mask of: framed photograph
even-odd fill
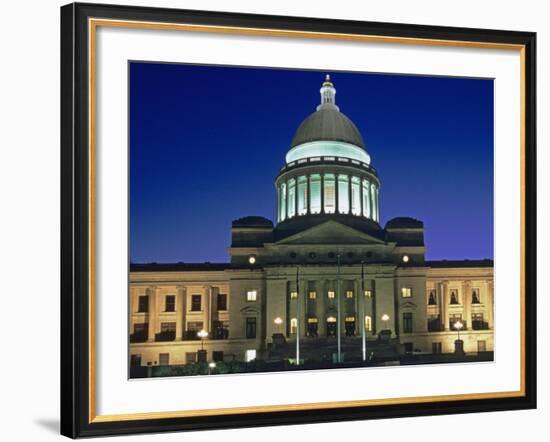
[[[226,428],[536,408],[535,33],[89,4],[71,4],[61,8],[61,148],[62,152],[61,303],[61,433],[70,437]]]

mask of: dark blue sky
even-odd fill
[[[231,221],[246,215],[259,215],[275,220],[276,202],[274,179],[282,165],[293,135],[301,121],[314,110],[319,101],[319,89],[326,72],[142,63],[132,62],[130,66],[130,254],[132,262],[228,262]],[[336,100],[341,110],[355,122],[363,136],[373,164],[381,178],[380,205],[381,224],[396,216],[410,216],[424,221],[428,259],[493,258],[493,80],[330,72],[337,91]]]

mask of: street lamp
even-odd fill
[[[282,318],[280,317],[276,317],[273,322],[277,327],[277,332],[280,333],[280,326],[283,322]]]
[[[456,321],[454,324],[454,328],[457,330],[458,338],[457,340],[460,340],[460,331],[463,327],[463,323],[460,321]]]
[[[201,340],[201,350],[204,350],[204,339],[208,336],[208,332],[205,330],[203,329],[198,332],[197,331],[197,335]]]
[[[381,320],[384,321],[386,329],[388,329],[387,326],[387,322],[388,322],[390,318],[389,315],[385,314],[384,313],[381,317]]]
[[[213,369],[216,368],[216,364],[215,362],[211,362],[208,364],[209,370],[209,374],[211,374]]]

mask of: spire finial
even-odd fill
[[[337,110],[339,110],[335,103],[335,98],[336,90],[330,78],[330,74],[327,73],[325,77],[325,81],[324,81],[320,90],[321,96],[321,102],[317,109],[318,110],[325,108],[331,108]]]

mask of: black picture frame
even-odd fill
[[[61,434],[72,438],[109,435],[243,427],[433,415],[536,408],[536,93],[536,33],[401,24],[242,14],[157,8],[74,3],[61,7]],[[465,42],[523,45],[525,94],[524,109],[524,282],[524,396],[502,397],[434,402],[328,408],[320,409],[312,413],[307,410],[265,412],[192,417],[170,417],[134,420],[92,421],[90,411],[90,320],[89,285],[90,281],[89,206],[89,157],[87,148],[89,137],[88,19],[93,18],[170,23],[179,23],[263,29],[275,29],[327,33],[337,33]]]

